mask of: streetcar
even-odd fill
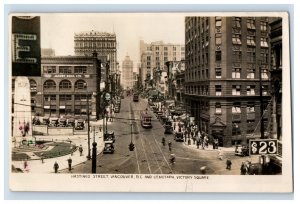
[[[133,96],[133,101],[135,102],[139,102],[139,95],[135,93]]]
[[[147,111],[149,110],[144,110],[146,111],[141,111],[140,115],[141,125],[142,127],[147,128],[152,128],[152,124],[151,121],[152,115],[151,117],[150,112]]]

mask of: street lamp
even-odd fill
[[[92,147],[93,145],[92,152],[92,173],[96,173],[97,156],[97,144],[95,140],[95,125],[94,127],[93,140]]]
[[[135,146],[132,141],[132,129],[133,123],[129,124],[131,125],[131,141],[129,145],[129,150],[132,151],[135,149]]]
[[[87,91],[86,97],[87,105],[86,103],[87,107],[87,114],[88,128],[87,132],[88,136],[88,152],[87,159],[89,160],[91,159],[90,150],[91,152],[90,145],[90,118],[89,103],[89,95]],[[87,83],[84,83],[84,87],[87,88]]]

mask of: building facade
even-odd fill
[[[54,117],[70,117],[86,119],[88,111],[90,114],[90,118],[95,120],[100,113],[99,106],[100,108],[100,76],[101,78],[100,62],[97,58],[96,52],[94,56],[68,56],[46,57],[42,58],[42,73],[41,84],[36,87],[41,87],[41,111],[39,115]]]
[[[133,62],[128,55],[127,55],[122,63],[122,85],[124,89],[132,89],[134,84],[133,71]]]
[[[117,45],[116,34],[114,33],[100,32],[92,30],[93,31],[75,33],[74,38],[74,49],[75,55],[82,56],[92,56],[93,51],[96,51],[99,59],[102,57],[107,57],[110,65],[110,72],[109,74],[115,73],[117,70]]]
[[[141,74],[140,72],[142,82],[145,88],[149,85],[149,81],[155,79],[154,74],[155,76],[155,72],[159,72],[164,70],[166,69],[165,64],[168,61],[179,61],[184,59],[185,55],[185,50],[184,45],[176,44],[165,43],[162,41],[153,42],[149,43],[145,43],[142,39],[140,42],[140,56],[141,70]]]
[[[218,139],[221,146],[231,146],[235,144],[245,143],[247,140],[261,137],[260,132],[260,122],[262,119],[264,126],[264,133],[269,129],[268,117],[270,94],[270,80],[269,76],[270,64],[270,46],[268,18],[264,17],[186,17],[185,22],[186,67],[185,78],[185,91],[187,108],[195,119],[200,130],[213,137]],[[260,102],[262,97],[263,103]]]

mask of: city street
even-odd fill
[[[166,139],[166,144],[164,147],[161,142],[164,135],[164,128],[158,119],[152,113],[152,129],[144,129],[140,124],[140,111],[147,109],[147,101],[144,99],[140,99],[139,102],[133,102],[131,97],[127,97],[122,100],[120,113],[116,113],[114,121],[108,126],[108,131],[114,131],[116,136],[115,151],[113,154],[99,154],[97,160],[97,173],[148,174],[201,174],[200,170],[201,166],[206,168],[206,174],[236,175],[240,175],[240,166],[242,161],[251,160],[251,157],[239,157],[234,155],[234,148],[222,148],[224,156],[222,160],[218,159],[218,151],[214,150],[210,147],[204,150],[197,149],[195,144],[188,145],[184,142],[175,142],[172,135],[165,135]],[[91,161],[87,161],[74,167],[71,173],[90,173],[91,165]],[[132,140],[135,145],[135,151],[129,151],[128,146],[131,140],[131,122],[133,122]],[[232,170],[226,170],[226,159],[232,160]],[[176,155],[176,160],[175,164],[171,164],[169,160],[171,153]],[[170,140],[172,143],[172,150],[170,152],[167,144]],[[66,169],[61,173],[69,173]],[[258,160],[252,157],[253,162]]]

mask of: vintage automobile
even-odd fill
[[[175,132],[174,135],[174,140],[177,141],[184,141],[184,137],[183,132]]]
[[[249,156],[249,147],[245,145],[236,145],[235,148],[235,155],[240,156]]]
[[[135,93],[133,96],[133,101],[135,102],[139,102],[139,95]]]
[[[75,128],[75,130],[83,130],[84,128],[84,120],[80,119],[78,119],[77,124]]]
[[[109,153],[111,154],[114,153],[115,149],[114,151],[114,143],[111,141],[105,141],[104,144],[104,148],[103,152],[104,154]]]
[[[114,144],[115,140],[115,136],[113,131],[108,131],[104,133],[104,141],[112,141]]]
[[[172,122],[170,121],[166,121],[165,125],[164,126],[165,129],[164,134],[172,134],[173,132]]]
[[[65,118],[61,118],[60,120],[59,118],[59,122],[57,126],[60,127],[66,127],[67,121]]]
[[[117,113],[121,112],[120,111],[120,107],[119,106],[115,106],[114,108],[114,112]]]
[[[167,116],[163,115],[160,117],[160,121],[163,125],[164,124],[167,122],[168,118]]]
[[[66,126],[69,127],[75,127],[75,119],[73,118],[69,118],[67,121],[67,122]]]

